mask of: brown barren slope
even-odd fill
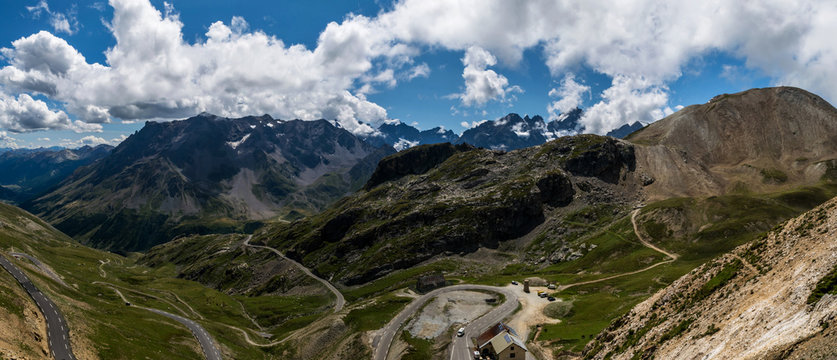
[[[661,199],[673,196],[702,196],[744,191],[763,192],[770,191],[789,185],[811,184],[819,181],[829,168],[834,168],[834,160],[837,153],[837,109],[818,96],[801,89],[789,87],[778,87],[750,90],[735,94],[726,94],[717,96],[705,104],[690,106],[629,136],[627,140],[638,145],[636,151],[638,168],[654,178],[655,182],[646,188],[650,199]]]

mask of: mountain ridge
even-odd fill
[[[371,164],[395,151],[387,147],[375,148],[328,121],[276,120],[267,115],[231,119],[202,114],[185,120],[161,123],[151,122],[117,146],[109,156],[67,178],[53,191],[25,204],[26,208],[45,217],[63,231],[97,246],[117,250],[140,250],[165,241],[184,231],[240,231],[242,226],[223,219],[246,221],[260,220],[285,214],[315,211],[354,189],[361,186],[373,169]],[[203,220],[222,221],[213,229],[200,224]],[[184,227],[182,219],[198,221],[194,230]],[[149,242],[141,238],[149,233],[157,235]],[[127,240],[121,239],[127,233]]]

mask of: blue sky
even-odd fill
[[[786,84],[806,88],[831,101],[837,93],[830,68],[837,56],[831,37],[834,4],[758,1],[742,6],[711,0],[700,4],[631,0],[614,7],[581,1],[569,10],[549,1],[516,2],[463,0],[451,1],[187,1],[183,0],[46,1],[0,2],[4,22],[0,36],[0,138],[0,145],[30,147],[108,142],[113,143],[141,128],[145,120],[166,121],[205,111],[231,116],[267,113],[280,118],[331,118],[355,133],[367,133],[380,122],[395,118],[423,129],[442,126],[460,133],[473,122],[500,117],[510,112],[554,117],[576,105],[589,110],[583,121],[588,131],[602,133],[627,122],[656,120],[686,105],[705,102],[715,95],[751,88]]]

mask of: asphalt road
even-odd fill
[[[201,325],[187,318],[156,309],[139,306],[135,306],[135,307],[156,313],[163,316],[170,318],[186,326],[193,334],[198,341],[207,360],[221,360],[222,358],[220,353],[210,336]],[[131,302],[122,294],[122,292],[111,284],[96,282],[111,287],[126,304]]]
[[[186,326],[198,340],[207,360],[221,360],[222,358],[220,352],[215,346],[211,338],[204,328],[197,323],[189,319],[157,309],[141,307],[144,309],[170,318]]]
[[[43,314],[46,321],[48,339],[50,351],[55,359],[60,360],[74,360],[75,358],[72,352],[69,335],[69,329],[66,321],[53,302],[42,293],[19,268],[14,265],[4,256],[0,255],[0,264],[7,271],[12,274],[35,302]]]
[[[249,235],[243,245],[260,249],[266,249],[271,251],[282,258],[292,263],[310,277],[320,282],[330,290],[336,297],[335,305],[334,306],[335,312],[339,312],[345,306],[345,299],[341,292],[328,281],[317,276],[311,272],[308,268],[296,261],[287,257],[279,251],[272,247],[259,245],[250,244],[249,242],[252,238],[252,235]]]
[[[453,291],[470,290],[483,290],[501,293],[506,297],[506,301],[478,319],[465,326],[465,337],[454,337],[451,356],[451,360],[472,360],[473,356],[469,353],[470,343],[470,337],[476,337],[489,326],[500,321],[513,313],[518,308],[518,299],[515,293],[506,288],[482,285],[465,285],[449,286],[434,290],[414,300],[382,329],[379,337],[376,342],[374,360],[385,360],[393,340],[407,320],[411,317],[428,301],[442,293]]]

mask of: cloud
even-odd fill
[[[182,24],[173,8],[166,4],[164,13],[156,9],[146,0],[112,0],[113,19],[108,25],[117,43],[105,52],[106,65],[88,63],[82,55],[65,41],[45,31],[12,42],[12,47],[2,50],[10,65],[0,68],[0,84],[19,92],[41,93],[64,105],[65,109],[84,122],[96,125],[108,122],[112,116],[126,121],[182,118],[204,111],[230,116],[268,113],[280,118],[337,119],[345,129],[360,133],[373,131],[368,124],[388,118],[384,108],[365,99],[362,93],[354,89],[356,81],[368,75],[370,83],[395,86],[394,68],[386,67],[406,64],[403,59],[384,65],[374,76],[367,73],[373,69],[372,58],[396,59],[415,55],[409,46],[391,43],[386,32],[377,30],[371,20],[361,16],[349,17],[341,23],[330,23],[320,35],[315,49],[310,50],[301,45],[287,46],[279,39],[259,31],[251,31],[243,18],[235,17],[227,24],[219,21],[209,25],[205,40],[189,43],[183,41]]]
[[[492,100],[505,100],[507,94],[522,91],[518,86],[510,86],[507,78],[487,68],[496,64],[497,60],[491,53],[477,46],[470,46],[461,61],[465,66],[462,75],[465,81],[465,92],[457,95],[465,106],[481,106]]]
[[[96,146],[105,144],[115,146],[128,138],[123,134],[119,136],[110,140],[107,140],[101,137],[91,135],[85,136],[79,139],[75,140],[68,139],[64,139],[60,142],[60,146],[68,148],[76,148],[86,146]]]
[[[554,98],[558,98],[558,100],[550,104],[547,109],[551,119],[556,119],[561,115],[569,112],[581,106],[583,102],[583,97],[585,94],[590,95],[590,87],[576,82],[574,74],[568,73],[563,79],[559,88],[554,88],[549,91],[548,95]]]
[[[18,140],[8,135],[9,134],[5,131],[0,131],[0,147],[4,148],[8,148],[15,149],[19,147],[17,143]]]
[[[54,31],[60,33],[62,32],[71,35],[75,34],[78,30],[78,22],[75,14],[75,10],[71,10],[67,14],[55,11],[51,11],[48,4],[45,0],[41,0],[36,6],[27,6],[26,9],[31,13],[34,18],[39,18],[44,13],[50,16],[48,20]]]
[[[426,78],[430,76],[431,71],[429,67],[426,63],[422,63],[417,65],[410,69],[406,79],[411,80],[418,77],[422,77]]]
[[[467,121],[463,121],[459,124],[464,128],[473,128],[478,126],[488,121],[490,121],[486,119],[482,119],[484,120],[476,121],[472,121],[471,123],[465,122]]]
[[[60,110],[56,111],[49,109],[48,105],[43,101],[34,99],[28,94],[21,94],[16,98],[0,92],[0,127],[7,130],[18,133],[42,130],[70,130],[78,132],[90,132],[101,131],[101,126],[97,124],[90,124],[79,121],[72,121],[65,112]]]
[[[666,88],[653,86],[648,80],[638,79],[627,76],[616,76],[613,80],[612,85],[602,93],[602,100],[586,110],[580,121],[586,131],[596,133],[604,133],[618,127],[627,122],[641,121],[648,124],[674,112],[667,107],[668,97]]]
[[[379,15],[379,20],[400,40],[454,50],[465,50],[474,45],[485,49],[511,67],[519,63],[525,49],[542,48],[546,64],[554,77],[585,67],[608,76],[614,81],[608,97],[595,105],[611,114],[637,116],[668,95],[667,85],[681,76],[684,68],[693,59],[715,52],[724,52],[743,60],[749,69],[758,69],[770,76],[774,83],[798,86],[820,93],[833,101],[837,100],[837,72],[833,71],[833,64],[837,63],[837,45],[832,38],[837,31],[837,2],[815,0],[787,1],[766,0],[739,2],[716,0],[698,1],[674,1],[632,0],[615,2],[534,0],[522,2],[495,0],[467,0],[445,1],[405,0],[397,3],[392,11]],[[635,95],[640,103],[635,111],[615,111],[626,106],[616,94]],[[645,87],[624,91],[627,83]],[[627,123],[638,119],[622,118],[615,122]],[[589,119],[591,123],[612,123]]]
[[[616,2],[532,0],[528,1],[484,0],[401,0],[375,17],[349,15],[340,22],[329,23],[319,35],[315,48],[285,44],[282,40],[249,27],[245,19],[238,17],[210,24],[204,38],[191,42],[184,40],[180,18],[170,3],[157,10],[146,0],[110,0],[114,18],[109,25],[117,43],[105,52],[106,64],[88,63],[76,49],[47,31],[19,39],[2,52],[9,64],[0,70],[0,84],[13,92],[44,94],[79,120],[96,125],[109,121],[111,117],[129,121],[180,118],[204,111],[230,116],[268,113],[280,118],[335,119],[347,129],[361,133],[374,131],[369,125],[389,118],[385,109],[364,96],[380,87],[397,86],[397,79],[429,76],[429,68],[412,62],[423,51],[435,49],[463,51],[463,92],[455,97],[465,106],[481,106],[490,101],[511,101],[520,88],[509,84],[508,79],[491,68],[499,63],[508,68],[519,66],[525,50],[539,50],[553,78],[566,78],[568,73],[581,74],[580,69],[591,69],[611,79],[610,87],[592,98],[602,99],[593,105],[583,121],[599,131],[637,120],[649,121],[668,112],[669,84],[679,78],[690,61],[719,51],[741,60],[747,70],[766,74],[777,84],[800,86],[837,100],[837,72],[833,71],[837,55],[833,34],[837,32],[837,2],[810,0],[791,1],[763,0],[742,2],[629,0]],[[558,112],[574,103],[581,88],[562,83],[549,110]],[[33,16],[49,13],[45,1],[32,8]],[[583,79],[571,79],[578,86]]]

